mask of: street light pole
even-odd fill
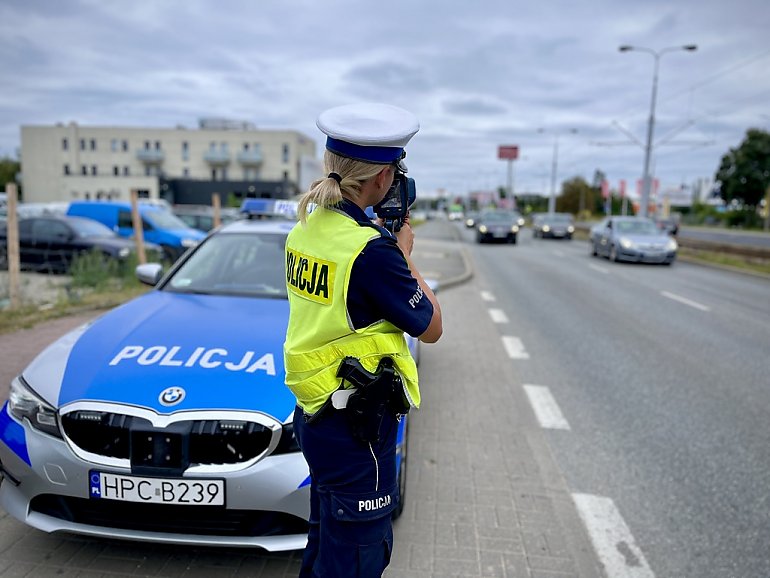
[[[551,174],[551,186],[548,207],[548,213],[552,215],[555,211],[556,185],[558,166],[558,158],[559,140],[560,132],[555,132]],[[569,133],[574,134],[578,132],[578,130],[574,128],[568,130]],[[537,132],[542,133],[547,132],[545,128],[540,128]]]
[[[650,172],[650,167],[653,145],[653,141],[655,118],[655,112],[657,96],[659,62],[663,54],[670,52],[682,50],[687,51],[693,51],[697,50],[697,45],[689,45],[673,47],[668,47],[657,51],[644,47],[636,47],[627,45],[619,46],[619,52],[636,51],[646,52],[654,56],[654,68],[650,114],[648,122],[643,171],[642,192],[642,196],[640,210],[640,216],[647,217],[652,179]]]

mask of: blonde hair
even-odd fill
[[[369,163],[344,157],[327,150],[324,155],[324,171],[327,175],[332,172],[338,174],[341,178],[341,183],[329,176],[324,177],[313,182],[308,191],[303,194],[299,201],[297,211],[301,222],[306,223],[309,203],[313,203],[317,206],[328,208],[339,204],[345,197],[355,201],[359,196],[362,184],[377,175],[386,165]]]

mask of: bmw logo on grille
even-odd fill
[[[181,402],[185,397],[186,393],[184,389],[180,387],[174,386],[175,387],[170,387],[162,391],[159,397],[160,403],[165,406],[172,406]]]

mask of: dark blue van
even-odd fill
[[[142,218],[144,240],[161,246],[165,257],[174,261],[189,248],[194,246],[205,237],[205,233],[190,227],[170,212],[159,206],[144,204],[139,202],[139,211]],[[70,203],[66,215],[85,217],[95,220],[105,225],[123,237],[133,237],[133,226],[131,214],[131,204],[127,202],[103,201],[82,201]]]

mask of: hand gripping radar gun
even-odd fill
[[[392,185],[381,202],[374,206],[374,211],[379,218],[383,219],[385,228],[392,232],[398,232],[401,228],[409,211],[409,207],[413,204],[416,198],[416,189],[414,179],[407,177],[404,173],[397,172]]]

